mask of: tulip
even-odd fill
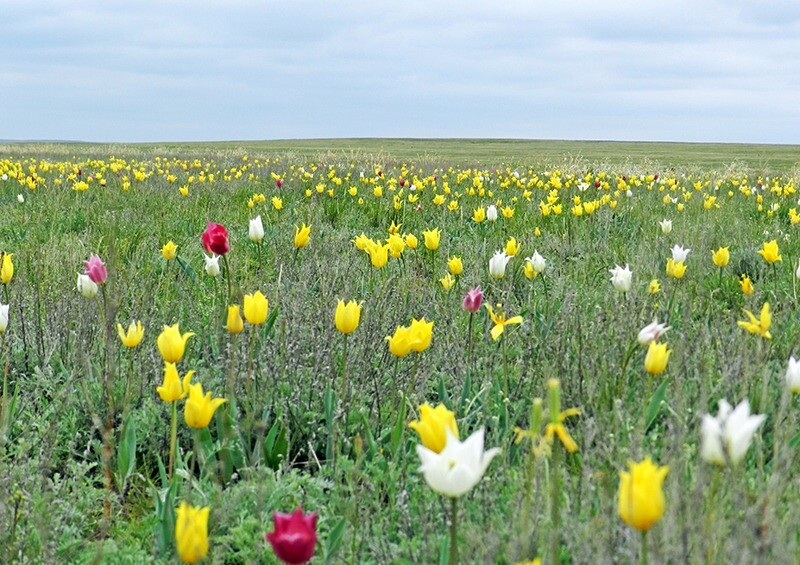
[[[671,351],[672,350],[667,350],[667,343],[660,344],[655,341],[650,341],[647,353],[645,358],[644,365],[647,372],[652,375],[662,374],[666,367]]]
[[[538,274],[534,268],[530,258],[526,258],[525,263],[523,268],[523,272],[524,276],[530,280],[534,279]]]
[[[712,260],[717,267],[722,268],[728,265],[730,258],[729,247],[721,247],[717,250],[712,252]]]
[[[184,197],[188,196],[189,190],[189,189],[188,185],[184,185],[180,187],[179,188],[179,193]]]
[[[497,209],[495,205],[491,205],[487,207],[486,212],[486,219],[489,221],[493,222],[497,220],[498,218],[498,213]]]
[[[335,326],[338,331],[346,335],[355,331],[360,323],[360,317],[362,304],[351,300],[346,303],[342,300],[339,300],[335,311],[334,320]]]
[[[390,235],[394,235],[399,233],[401,228],[403,224],[401,223],[397,223],[393,220],[392,220],[388,229],[387,230]]]
[[[121,324],[117,323],[117,331],[122,344],[129,348],[134,348],[140,343],[143,337],[144,330],[141,321],[137,321],[135,322],[131,322],[126,333]]]
[[[795,272],[795,276],[796,278],[800,278],[800,261],[798,261],[798,266]]]
[[[734,410],[725,399],[719,401],[719,411],[717,417],[707,414],[703,416],[701,427],[701,442],[700,455],[704,460],[720,465],[724,465],[729,462],[735,466],[744,457],[752,441],[753,436],[765,419],[764,415],[750,415],[750,408],[748,400],[744,400]]]
[[[215,255],[207,256],[204,255],[205,265],[204,269],[207,274],[212,277],[217,277],[220,273],[220,269],[219,262],[220,256]]]
[[[232,334],[238,334],[243,331],[244,325],[242,317],[240,313],[240,309],[239,305],[229,305],[228,307],[226,324],[225,329]]]
[[[268,312],[268,299],[259,291],[257,291],[253,294],[248,294],[244,296],[244,317],[251,325],[258,325],[262,324],[266,321]]]
[[[483,297],[483,293],[479,287],[476,287],[468,292],[462,301],[462,305],[463,309],[471,313],[477,312],[480,308],[482,303]]]
[[[535,251],[533,256],[527,259],[531,263],[533,268],[536,273],[541,274],[545,270],[546,266],[546,259],[536,251]]]
[[[162,385],[157,387],[157,391],[161,399],[165,402],[173,402],[177,400],[185,398],[188,394],[191,383],[191,379],[195,372],[193,370],[186,373],[181,382],[175,363],[165,362],[164,375]]]
[[[12,261],[13,253],[3,253],[0,257],[1,258],[0,265],[0,281],[4,284],[8,284],[12,280],[14,273],[14,266]]]
[[[669,276],[679,280],[682,279],[686,271],[686,265],[681,261],[676,261],[672,258],[668,258],[666,266],[666,274]]]
[[[661,288],[658,279],[652,279],[649,284],[648,287],[648,293],[652,295],[657,293],[660,292]]]
[[[494,255],[489,262],[489,272],[492,277],[498,279],[503,278],[505,274],[505,270],[508,263],[512,258],[503,251],[496,251]]]
[[[391,257],[396,259],[400,258],[406,246],[404,239],[400,235],[396,234],[393,234],[388,237],[386,241],[389,248],[389,253]]]
[[[618,498],[618,509],[620,517],[625,523],[641,532],[649,531],[663,516],[665,509],[665,503],[663,491],[663,481],[669,471],[669,467],[655,465],[648,456],[644,461],[637,463],[632,461],[628,462],[629,471],[620,472],[620,486]]]
[[[624,269],[617,264],[614,269],[609,269],[609,271],[612,275],[611,282],[615,289],[621,292],[627,292],[631,289],[632,283],[632,273],[627,264]]]
[[[230,249],[227,230],[220,224],[208,222],[206,229],[201,236],[202,243],[204,248],[207,253],[212,253],[218,255],[225,255]]]
[[[99,289],[98,285],[91,280],[88,275],[84,274],[78,274],[77,284],[77,288],[80,293],[86,298],[91,298],[97,295]]]
[[[500,304],[497,308],[497,312],[496,313],[488,303],[485,306],[494,325],[490,332],[491,337],[495,342],[504,332],[505,326],[515,324],[522,324],[523,320],[522,316],[515,316],[509,319],[506,319],[506,314],[502,312]]]
[[[480,429],[467,438],[464,442],[460,442],[448,426],[445,430],[446,436],[444,448],[438,453],[423,445],[417,445],[417,453],[421,460],[421,465],[418,470],[422,473],[428,485],[436,492],[452,498],[459,497],[473,488],[481,479],[492,459],[500,452],[500,448],[494,448],[484,452],[484,428]]]
[[[439,279],[439,281],[445,291],[449,291],[454,285],[456,281],[449,272],[443,278]]]
[[[743,294],[750,297],[754,292],[754,287],[752,283],[750,278],[745,275],[741,275],[740,285]]]
[[[388,257],[389,245],[387,244],[382,245],[375,242],[370,242],[365,250],[369,255],[372,266],[378,269],[383,268],[388,262]]]
[[[252,242],[257,243],[261,242],[265,234],[263,225],[262,220],[260,214],[257,217],[249,220],[249,237]]]
[[[671,250],[672,254],[672,259],[676,262],[685,262],[686,259],[691,250],[692,249],[684,249],[683,247],[676,244]]]
[[[406,234],[404,237],[406,245],[408,248],[413,250],[417,248],[418,246],[418,239],[415,235],[411,234]]]
[[[352,242],[358,250],[365,251],[368,245],[371,241],[363,232],[354,238]]]
[[[23,204],[25,201],[23,194],[22,195],[21,193],[17,195],[17,199],[20,204]]]
[[[521,246],[519,245],[514,237],[511,237],[507,242],[505,247],[505,251],[506,255],[510,256],[514,256],[518,254]]]
[[[800,362],[793,357],[790,357],[785,377],[786,383],[791,393],[796,394],[800,393]],[[2,314],[0,311],[0,326],[2,323]]]
[[[473,215],[472,218],[474,222],[479,223],[483,222],[486,218],[486,213],[485,211],[481,206],[473,211]]]
[[[757,252],[769,263],[773,264],[778,261],[782,261],[782,257],[779,253],[779,250],[777,240],[771,240],[773,241],[763,243],[763,248]]]
[[[419,320],[412,319],[409,329],[410,331],[410,346],[413,351],[420,353],[424,351],[430,346],[432,339],[432,331],[434,323],[433,321],[427,322],[424,317]]]
[[[176,510],[176,519],[175,530],[176,548],[182,562],[191,564],[199,562],[208,553],[208,545],[207,526],[210,508],[206,507],[201,508],[190,505],[186,501],[182,501],[180,505]]]
[[[515,210],[511,207],[507,205],[507,206],[503,207],[501,211],[504,218],[505,218],[509,219],[513,217]]]
[[[396,357],[400,358],[404,357],[410,353],[412,337],[410,327],[398,326],[392,336],[384,337],[388,342],[389,352]]]
[[[0,301],[0,334],[4,333],[7,328],[9,320],[9,315],[10,305],[3,305]]]
[[[184,354],[186,344],[189,338],[195,335],[193,332],[180,333],[179,324],[177,323],[172,326],[165,325],[161,333],[157,339],[157,346],[165,362],[175,363],[181,360]]]
[[[299,249],[304,247],[309,244],[311,230],[311,226],[307,226],[304,222],[301,227],[295,225],[294,248]]]
[[[448,259],[448,268],[450,272],[453,276],[458,276],[462,274],[463,270],[463,264],[461,258],[457,257],[452,257]]]
[[[163,257],[167,260],[171,260],[175,258],[177,249],[177,245],[172,241],[170,240],[161,248],[161,252]]]
[[[107,279],[107,270],[105,265],[98,255],[91,255],[89,260],[83,262],[86,269],[86,275],[89,277],[91,281],[97,284],[103,284]]]
[[[214,398],[212,401],[212,392],[203,393],[202,383],[189,384],[188,398],[185,404],[184,413],[186,424],[195,429],[201,429],[208,426],[215,411],[219,406],[227,401],[223,398]]]
[[[293,514],[285,514],[277,512],[273,514],[274,531],[266,534],[266,539],[272,547],[275,554],[282,562],[292,565],[301,565],[310,561],[313,556],[317,539],[316,529],[317,513],[304,514],[302,508],[298,508]]]
[[[418,433],[423,446],[436,453],[440,453],[445,447],[447,437],[446,430],[449,430],[457,440],[459,437],[457,425],[454,413],[445,407],[445,405],[440,403],[436,408],[431,407],[427,402],[419,407],[420,419],[409,422],[409,427]]]
[[[769,331],[771,324],[771,314],[769,308],[769,303],[765,301],[760,314],[760,318],[757,319],[749,310],[743,310],[750,320],[746,321],[738,321],[737,325],[750,333],[759,335],[766,339],[771,339],[771,335]]]
[[[662,231],[665,235],[669,234],[672,230],[672,221],[667,219],[665,219],[659,223]]]
[[[438,249],[440,242],[441,235],[441,231],[437,228],[436,229],[423,231],[422,234],[424,237],[424,242],[427,249],[434,251]]]
[[[657,340],[671,328],[665,325],[667,324],[659,324],[657,319],[654,319],[654,321],[640,330],[637,339],[641,345],[648,345],[652,342]]]

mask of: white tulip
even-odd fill
[[[447,437],[444,449],[439,454],[421,445],[417,445],[417,453],[422,463],[418,470],[424,477],[429,486],[436,492],[452,498],[459,497],[473,488],[481,479],[492,459],[500,452],[500,448],[494,448],[484,452],[484,429],[482,428],[475,432],[463,442],[454,437],[451,430],[447,427],[446,431]]]
[[[672,230],[672,221],[668,219],[665,219],[659,223],[662,231],[665,235],[669,234]]]
[[[88,275],[84,274],[78,274],[77,285],[77,289],[83,296],[87,298],[91,298],[97,295],[99,289],[97,284],[92,281]]]
[[[259,243],[263,239],[264,235],[264,229],[260,215],[253,219],[250,219],[249,224],[249,237],[252,242]]]
[[[219,258],[221,257],[213,254],[210,256],[204,256],[205,262],[205,271],[209,276],[214,277],[218,276],[220,273]]]
[[[498,279],[504,277],[507,264],[511,260],[511,256],[509,256],[503,251],[496,251],[494,255],[489,262],[489,271],[491,276]]]
[[[671,250],[673,260],[676,262],[684,262],[686,259],[691,249],[684,249],[683,247],[676,244]]]
[[[20,204],[24,203],[25,200],[23,194],[22,195],[21,193],[17,195],[17,199]]]
[[[701,427],[701,445],[700,454],[704,460],[721,465],[729,462],[735,465],[743,458],[751,443],[754,434],[764,421],[765,415],[750,415],[750,408],[748,400],[744,400],[735,409],[724,399],[719,402],[719,411],[717,417],[707,414],[703,416]]]
[[[8,180],[8,175],[5,173],[0,176],[0,180],[4,181]]]
[[[643,345],[647,345],[653,341],[655,341],[670,329],[666,324],[659,324],[656,318],[654,321],[640,330],[637,338],[639,343]]]
[[[0,302],[0,334],[4,333],[7,328],[9,320],[9,313],[10,305],[4,305]]]
[[[629,197],[629,198],[633,196],[633,192],[629,189],[627,190],[626,191],[626,196]]]
[[[786,383],[792,394],[800,393],[800,362],[793,357],[790,357],[785,377]]]
[[[795,276],[796,278],[800,278],[800,261],[798,261],[798,266],[795,272]]]
[[[489,221],[496,221],[498,218],[498,213],[497,209],[495,205],[491,205],[487,207],[486,214],[486,219]]]
[[[546,266],[546,259],[537,252],[539,251],[535,251],[533,256],[525,259],[530,262],[535,272],[541,274],[545,270]]]
[[[614,269],[609,269],[609,271],[612,275],[611,282],[615,289],[621,292],[627,292],[631,289],[632,283],[632,273],[627,264],[624,269],[617,264]]]

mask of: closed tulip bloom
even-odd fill
[[[771,335],[769,331],[771,324],[771,315],[768,302],[765,302],[762,308],[759,318],[756,318],[749,310],[743,310],[750,320],[746,321],[737,321],[738,326],[752,334],[756,334],[766,339],[771,339]]]
[[[609,269],[609,271],[612,275],[611,282],[613,287],[620,292],[627,292],[631,289],[632,283],[632,272],[626,263],[625,269],[616,264],[614,269]]]
[[[220,272],[219,260],[220,256],[213,255],[209,256],[204,256],[205,264],[204,269],[208,276],[214,277],[219,276]]]
[[[336,329],[343,334],[347,335],[355,331],[360,323],[360,317],[362,304],[352,300],[346,303],[342,300],[339,300],[335,311],[334,320]]]
[[[309,243],[311,230],[311,226],[307,226],[304,222],[301,227],[295,226],[294,247],[298,249],[305,247]]]
[[[177,249],[177,245],[171,240],[162,246],[161,251],[163,257],[167,260],[171,260],[175,258]]]
[[[422,234],[424,238],[424,242],[427,249],[434,251],[438,249],[440,242],[441,232],[437,227],[436,229],[423,231]]]
[[[410,346],[413,351],[420,353],[424,351],[430,346],[432,339],[432,330],[434,325],[433,321],[427,322],[424,317],[419,320],[412,319],[409,329],[411,334],[411,344]]]
[[[495,205],[491,205],[487,207],[486,212],[486,219],[493,222],[497,220],[498,218],[498,211]]]
[[[266,539],[271,545],[276,556],[284,563],[291,565],[302,565],[309,562],[312,558],[316,547],[317,535],[316,531],[317,513],[304,514],[302,508],[298,508],[293,514],[286,514],[277,512],[273,514],[274,531],[266,534]]]
[[[782,256],[780,255],[777,240],[771,240],[773,241],[763,243],[763,248],[757,252],[764,258],[765,262],[766,261],[771,264],[782,260]]]
[[[228,307],[226,324],[225,329],[232,334],[238,334],[243,331],[244,325],[242,317],[240,313],[240,309],[239,305],[229,305]]]
[[[459,437],[457,425],[454,413],[445,407],[445,405],[440,403],[436,408],[431,407],[427,402],[419,407],[420,419],[409,422],[409,427],[414,430],[419,434],[422,445],[435,453],[439,453],[444,449],[447,438],[446,430],[449,430],[457,440]]]
[[[800,393],[800,361],[796,360],[792,355],[789,360],[788,366],[785,375],[785,379],[787,386],[792,394],[796,394]],[[2,326],[2,313],[0,310],[0,326]],[[2,309],[1,305],[0,309]]]
[[[514,256],[518,254],[521,248],[514,237],[511,237],[507,242],[505,247],[505,251],[506,255],[510,256]]]
[[[254,325],[258,325],[262,324],[266,321],[268,312],[268,299],[259,291],[257,291],[253,294],[244,295],[244,316],[248,323]]]
[[[457,276],[462,274],[463,270],[463,265],[462,261],[460,257],[451,257],[448,261],[448,268],[450,272],[453,276]]]
[[[531,262],[533,268],[536,273],[541,273],[545,270],[546,266],[546,259],[536,251],[535,251],[532,257],[526,259]]]
[[[188,393],[191,383],[191,379],[196,371],[188,371],[181,382],[175,363],[165,362],[164,375],[162,385],[157,387],[157,391],[161,399],[165,402],[172,402],[186,397]]]
[[[649,284],[648,287],[648,293],[652,295],[653,294],[657,294],[661,289],[658,279],[652,279]]]
[[[526,258],[525,263],[523,268],[523,272],[524,276],[530,280],[534,279],[539,273],[534,269],[533,264],[530,260],[530,258]]]
[[[659,223],[662,231],[665,235],[669,234],[672,230],[672,221],[667,219],[665,219]]]
[[[479,223],[483,222],[486,218],[486,213],[485,211],[481,206],[473,211],[473,215],[472,218],[474,222]]]
[[[418,470],[422,473],[428,485],[436,492],[452,498],[461,496],[469,491],[480,481],[492,459],[501,451],[497,447],[484,452],[484,428],[480,429],[467,438],[463,443],[452,432],[448,426],[445,430],[446,436],[444,448],[438,453],[419,443],[416,449],[421,461],[421,465]]]
[[[140,343],[143,337],[144,330],[141,321],[137,321],[135,322],[131,322],[126,333],[121,324],[117,323],[117,331],[122,344],[129,348],[134,348]]]
[[[686,271],[686,266],[683,262],[677,261],[677,262],[672,258],[668,258],[665,271],[667,275],[676,279],[682,279]]]
[[[12,261],[13,253],[4,253],[2,256],[2,261],[0,265],[0,281],[4,284],[8,284],[12,280],[14,273],[14,266]]]
[[[647,372],[652,375],[662,374],[666,367],[671,351],[667,349],[667,343],[659,343],[655,341],[651,341],[645,358],[644,365]]]
[[[98,285],[91,280],[88,275],[84,274],[78,274],[77,283],[77,288],[84,298],[91,298],[97,295],[99,289]]]
[[[172,326],[164,326],[163,330],[157,339],[157,346],[165,362],[175,363],[181,360],[184,354],[186,344],[189,338],[195,335],[193,332],[180,333],[179,324],[177,323]]]
[[[4,333],[7,329],[9,321],[9,315],[10,305],[4,305],[0,302],[0,334]]]
[[[105,265],[98,255],[91,255],[89,260],[84,261],[87,276],[89,277],[91,281],[97,284],[103,284],[107,279],[107,270]]]
[[[210,508],[206,507],[201,508],[192,506],[183,500],[176,510],[175,538],[176,542],[176,549],[182,562],[192,564],[199,562],[208,553],[208,544],[207,527]]]
[[[391,257],[396,259],[400,258],[406,246],[404,239],[400,235],[396,234],[392,234],[387,238],[386,242],[389,247],[389,253]]]
[[[504,277],[507,264],[511,259],[511,257],[507,255],[505,251],[496,251],[495,253],[489,262],[489,273],[494,278],[499,279]]]
[[[385,338],[388,342],[389,351],[393,355],[399,358],[404,357],[409,354],[411,350],[412,336],[410,327],[402,326],[398,326],[392,336],[388,336]]]
[[[795,271],[795,276],[796,278],[800,278],[800,261],[798,261],[798,266]]]
[[[211,392],[204,393],[201,383],[189,384],[188,391],[188,398],[185,404],[184,417],[187,425],[197,429],[201,429],[208,426],[215,411],[219,406],[227,401],[223,398],[212,398]]]
[[[754,287],[752,283],[750,278],[742,274],[740,282],[741,289],[743,294],[747,296],[754,294]]]
[[[629,471],[620,472],[620,486],[618,498],[618,509],[621,519],[630,526],[641,532],[649,531],[663,516],[665,509],[665,501],[663,491],[663,482],[670,467],[655,465],[648,456],[644,461],[638,463],[628,462]]]
[[[463,309],[471,313],[477,312],[481,306],[483,298],[483,291],[478,287],[468,291],[462,302]]]
[[[406,245],[409,249],[415,250],[418,246],[418,238],[414,234],[405,234],[404,238]]]
[[[228,233],[225,227],[220,224],[209,222],[206,229],[201,236],[202,243],[204,248],[207,253],[213,253],[217,255],[224,255],[230,250],[230,246],[228,238]]]
[[[637,337],[638,342],[642,345],[648,345],[652,342],[657,340],[671,328],[665,325],[667,324],[659,324],[656,318],[652,323],[641,329]]]
[[[729,462],[735,466],[743,458],[749,448],[755,433],[765,420],[765,415],[751,415],[748,400],[744,400],[734,410],[725,399],[719,401],[719,411],[716,417],[709,414],[704,415],[701,424],[701,442],[700,455],[704,460],[720,465],[725,465]]]
[[[714,263],[717,267],[722,268],[728,265],[730,258],[729,247],[721,247],[717,250],[712,252],[712,259]]]
[[[261,242],[265,234],[263,225],[262,220],[260,214],[257,217],[249,220],[249,239],[255,243]]]
[[[387,244],[383,245],[373,242],[365,249],[369,255],[372,266],[378,269],[383,268],[388,262],[389,245]]]

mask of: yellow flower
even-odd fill
[[[495,324],[490,332],[492,339],[496,341],[504,332],[504,326],[512,324],[521,324],[524,319],[520,316],[515,316],[509,319],[506,319],[506,314],[502,312],[500,304],[498,305],[496,313],[488,303],[485,306],[489,313],[491,320]]]
[[[189,190],[189,189],[188,185],[184,185],[179,188],[179,193],[184,197],[188,196]]]
[[[175,528],[176,548],[182,562],[192,564],[199,562],[208,553],[207,523],[210,511],[210,507],[194,507],[183,500],[176,510],[176,521]]]
[[[658,279],[652,279],[649,284],[648,287],[648,293],[652,295],[657,293],[660,292],[661,288]]]
[[[392,235],[397,234],[398,234],[401,227],[402,227],[402,223],[398,224],[393,221],[392,221],[388,229],[388,233]]]
[[[424,317],[419,320],[412,319],[409,329],[410,331],[410,346],[413,351],[420,353],[427,349],[430,345],[432,338],[432,330],[434,323],[433,321],[427,322]]]
[[[644,461],[637,463],[629,461],[629,471],[620,472],[620,486],[618,502],[618,509],[621,519],[630,526],[642,532],[650,530],[663,516],[665,508],[665,502],[663,492],[663,482],[669,470],[667,466],[661,466],[655,465],[648,456]]]
[[[356,303],[353,299],[346,303],[342,300],[339,300],[335,311],[334,320],[336,329],[344,334],[349,334],[356,330],[360,321],[361,303]]]
[[[416,236],[412,234],[407,234],[404,236],[406,245],[408,248],[413,250],[417,248],[418,244],[418,240]]]
[[[358,250],[364,251],[369,244],[372,240],[369,238],[362,232],[360,235],[355,237],[352,242]]]
[[[177,249],[177,245],[170,240],[161,248],[161,252],[163,257],[167,260],[171,260],[175,258]]]
[[[163,359],[167,362],[175,363],[181,360],[184,354],[186,343],[190,337],[196,335],[192,332],[188,332],[181,335],[178,322],[172,326],[164,326],[163,330],[157,339],[157,345]]]
[[[382,245],[371,241],[364,250],[369,254],[372,266],[379,269],[384,267],[388,262],[389,244]]]
[[[515,210],[509,206],[504,206],[501,210],[503,216],[508,219],[512,218],[514,215]]]
[[[133,348],[137,346],[142,340],[144,330],[140,321],[132,322],[131,323],[126,333],[121,324],[117,323],[117,331],[121,341],[126,347]]]
[[[283,203],[281,198],[277,197],[271,197],[271,202],[275,210],[281,210],[283,206]]]
[[[517,242],[515,238],[511,237],[507,242],[505,248],[505,252],[507,256],[515,256],[520,251],[521,247]]]
[[[251,325],[258,325],[262,324],[266,321],[268,312],[268,299],[259,291],[257,291],[253,294],[244,295],[244,317]]]
[[[295,226],[294,247],[298,249],[305,247],[309,243],[311,228],[311,226],[307,226],[304,222],[301,227]]]
[[[684,275],[686,270],[686,266],[682,260],[677,262],[672,258],[668,258],[666,266],[666,273],[667,275],[676,279],[682,279]]]
[[[531,261],[527,260],[525,263],[523,270],[523,274],[530,280],[534,279],[539,273],[535,269]]]
[[[473,211],[473,215],[472,218],[474,222],[479,223],[485,221],[486,217],[485,209],[483,207],[479,207]]]
[[[211,392],[204,393],[201,383],[197,383],[188,385],[188,398],[185,404],[184,417],[187,425],[194,428],[199,429],[204,428],[208,426],[215,411],[219,406],[227,401],[223,398],[212,398]]]
[[[451,257],[448,261],[448,268],[451,274],[455,276],[461,275],[463,271],[463,265],[462,261],[460,257]]]
[[[714,263],[717,267],[722,268],[728,265],[730,258],[729,247],[721,247],[717,250],[712,252],[712,259]]]
[[[195,371],[188,371],[181,382],[175,363],[165,362],[163,384],[157,387],[157,391],[161,399],[166,402],[172,402],[184,398],[188,393],[191,383],[191,379]]]
[[[645,358],[644,365],[647,372],[652,375],[657,375],[662,373],[665,369],[670,355],[672,351],[667,349],[667,343],[660,344],[655,341],[651,341]]]
[[[392,336],[388,336],[385,338],[388,342],[389,350],[391,354],[399,358],[404,357],[410,353],[411,349],[411,331],[409,327],[403,326],[398,326]]]
[[[439,283],[440,282],[445,291],[449,291],[453,286],[456,282],[449,272],[443,278],[439,279]]]
[[[423,231],[422,233],[424,237],[424,242],[427,249],[434,251],[438,249],[440,242],[441,232],[437,227],[436,229]]]
[[[406,246],[404,239],[400,235],[396,234],[391,234],[387,240],[387,244],[389,245],[389,253],[391,257],[396,259],[400,257]]]
[[[743,274],[741,277],[740,284],[742,291],[743,295],[749,296],[754,293],[754,287],[752,283],[750,278]]]
[[[242,332],[244,327],[239,305],[229,305],[227,315],[226,330],[232,334],[238,334]]]
[[[757,252],[769,263],[772,264],[778,261],[780,261],[783,259],[779,253],[778,245],[776,240],[771,240],[773,241],[763,243],[763,248]]]
[[[0,266],[0,281],[4,284],[8,284],[12,280],[14,273],[14,266],[12,260],[13,253],[6,253],[2,255],[2,263]]]
[[[760,318],[757,319],[750,311],[746,310],[744,311],[750,321],[737,321],[738,326],[753,334],[757,334],[767,339],[771,339],[771,335],[769,331],[772,316],[769,309],[769,303],[765,301],[760,314]]]
[[[444,449],[446,442],[446,429],[450,429],[454,438],[458,439],[459,437],[456,419],[454,413],[446,408],[444,404],[440,404],[435,408],[431,407],[427,402],[419,407],[420,418],[409,423],[409,427],[419,433],[421,444],[435,453],[439,453]]]

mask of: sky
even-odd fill
[[[0,0],[0,139],[36,139],[111,142],[251,140],[347,137],[502,138],[779,143],[800,144],[800,2],[793,0],[607,0],[468,0],[342,1],[281,0],[171,1],[167,0],[39,1]]]

